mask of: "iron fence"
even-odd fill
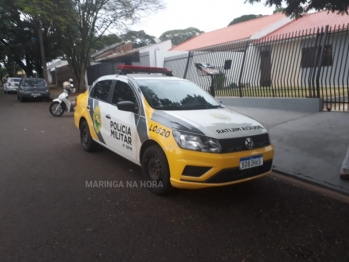
[[[304,30],[286,34],[272,36],[256,40],[246,40],[209,47],[201,50],[192,51],[182,55],[165,59],[164,66],[172,69],[175,76],[191,80],[215,96],[254,97],[284,97],[307,98],[319,98],[323,100],[324,109],[348,111],[349,81],[349,25],[317,28],[310,30]]]

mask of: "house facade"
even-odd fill
[[[187,50],[187,54],[179,57],[165,58],[164,66],[172,68],[176,76],[183,77],[195,82],[209,92],[213,82],[218,95],[232,97],[263,97],[320,98],[327,109],[340,108],[344,109],[348,107],[348,77],[349,65],[348,61],[349,41],[349,16],[325,12],[306,14],[296,20],[289,19],[280,14],[258,18],[215,31],[200,35],[170,50]],[[198,62],[212,66],[221,71],[219,76],[213,78],[206,75],[201,75],[195,66]],[[230,34],[229,38],[224,34]],[[214,40],[208,41],[209,37]]]

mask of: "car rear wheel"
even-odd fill
[[[84,121],[80,126],[80,139],[82,147],[86,152],[92,152],[96,150],[98,144],[92,139],[88,125],[86,121]]]
[[[19,96],[19,98],[20,102],[24,102],[25,100],[26,99],[21,96]]]
[[[163,151],[158,145],[154,145],[147,148],[144,153],[142,157],[142,170],[144,182],[145,182],[147,187],[152,193],[160,195],[171,193],[174,190],[170,182],[170,172],[168,162],[166,156]]]

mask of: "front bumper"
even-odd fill
[[[217,154],[206,153],[184,150],[179,148],[172,151],[168,154],[171,176],[171,182],[172,186],[179,188],[195,189],[211,187],[225,186],[248,181],[264,176],[271,173],[274,153],[274,149],[272,145],[262,148],[233,153]],[[242,170],[239,169],[241,158],[249,157],[259,155],[263,155],[263,165],[261,166],[251,168]]]

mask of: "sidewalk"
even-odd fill
[[[278,172],[335,190],[344,194],[349,195],[349,181],[344,181],[339,178],[340,171],[342,163],[349,145],[349,112],[326,112],[312,113],[265,109],[258,108],[236,107],[228,106],[232,109],[255,119],[265,125],[269,130],[272,142],[275,147],[275,156],[273,164],[274,171]]]

